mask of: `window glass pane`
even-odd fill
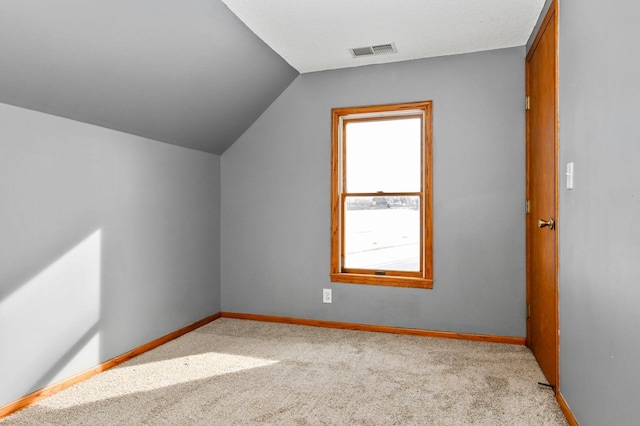
[[[420,181],[421,160],[421,118],[406,118],[404,119],[390,119],[375,121],[347,122],[345,142],[346,146],[346,192],[354,193],[373,192],[420,192]]]
[[[410,271],[420,271],[420,222],[419,197],[346,197],[344,239],[344,268],[358,269]]]

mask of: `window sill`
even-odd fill
[[[433,289],[433,279],[410,277],[391,276],[371,275],[348,273],[332,273],[330,276],[332,282],[372,285],[388,286],[401,287],[416,288]]]

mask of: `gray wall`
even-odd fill
[[[619,1],[613,4],[594,0],[561,0],[560,5],[560,175],[564,173],[567,162],[575,162],[575,190],[565,190],[563,178],[560,193],[560,217],[558,229],[560,233],[560,390],[581,425],[629,425],[638,423],[638,399],[640,340],[640,169],[640,128],[638,124],[640,89],[640,56],[638,52],[638,20],[640,4],[634,1]]]
[[[220,157],[7,105],[0,105],[0,406],[53,382],[58,381],[214,313],[220,311],[219,259]]]
[[[525,230],[523,210],[525,174],[524,47],[478,53],[300,75],[238,141],[222,155],[221,275],[223,311],[230,311],[406,327],[512,336],[525,336]],[[339,284],[329,282],[330,244],[330,108],[433,99],[434,157],[434,290]],[[333,304],[321,304],[322,288],[333,288]]]

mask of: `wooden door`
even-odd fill
[[[527,216],[527,286],[528,306],[527,341],[550,385],[557,389],[558,373],[558,298],[557,275],[558,268],[556,219],[557,213],[558,164],[557,63],[557,8],[555,0],[546,16],[527,57],[526,63],[528,104],[527,117],[527,198],[529,202],[529,212]]]

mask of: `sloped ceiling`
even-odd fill
[[[0,5],[0,102],[60,116],[203,151],[220,154],[240,136],[290,83],[299,74],[259,39],[219,0],[1,0]]]
[[[240,136],[296,77],[298,73],[399,61],[525,45],[544,4],[543,0],[141,0],[0,0],[0,102],[52,114],[202,151],[221,154]],[[352,59],[348,48],[395,42],[398,54]]]

